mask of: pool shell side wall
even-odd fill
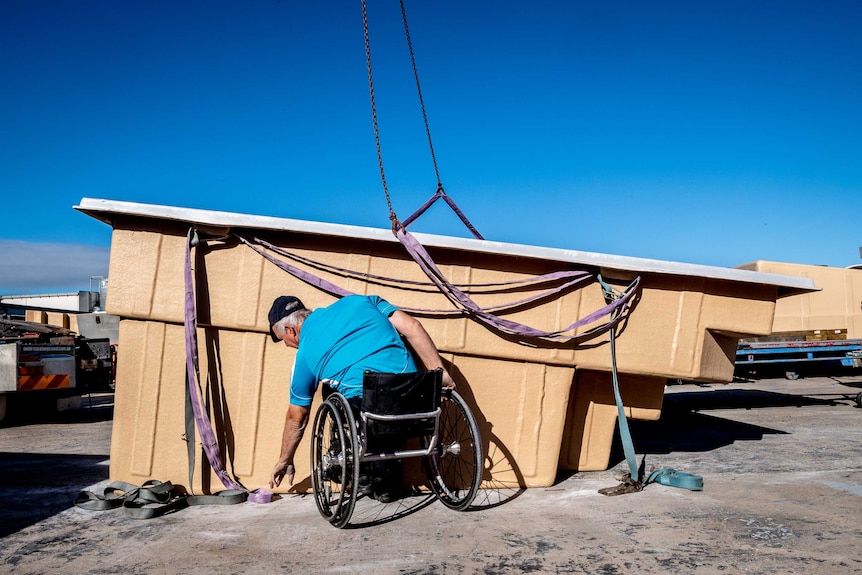
[[[823,332],[823,339],[862,339],[862,270],[775,262],[761,260],[738,267],[746,270],[812,279],[821,290],[784,297],[777,301],[773,329],[774,335],[808,333],[816,331]],[[839,337],[829,334],[838,331]]]
[[[479,419],[487,454],[485,479],[491,485],[551,486],[559,469],[596,470],[608,468],[616,414],[610,387],[610,355],[606,334],[579,348],[569,345],[521,346],[466,318],[439,318],[419,316]],[[110,478],[137,483],[153,478],[188,484],[184,418],[183,276],[187,223],[118,216],[113,221],[108,312],[122,317]],[[298,295],[311,309],[329,304],[335,299],[287,274],[244,245],[228,240],[196,249],[193,255],[200,334],[201,366],[213,417],[231,470],[249,488],[264,486],[279,452],[293,351],[269,339],[266,314],[273,299],[282,294]],[[778,290],[774,285],[644,273],[642,295],[617,339],[617,359],[624,400],[633,419],[658,419],[665,379],[731,381],[736,340],[747,335],[769,335]],[[344,268],[377,275],[422,281],[426,280],[398,243],[290,232],[249,230],[294,253]],[[570,263],[442,248],[428,249],[452,283],[500,282],[573,267]],[[596,283],[506,317],[543,329],[559,329],[605,304]],[[321,276],[356,293],[377,293],[401,307],[444,309],[452,307],[437,291],[406,291],[316,271]],[[194,488],[217,491],[221,485],[198,458]],[[308,489],[307,437],[297,453],[297,490]],[[525,292],[474,295],[482,306],[526,298]],[[633,273],[602,269],[604,277],[622,288],[633,278]]]

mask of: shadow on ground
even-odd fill
[[[675,411],[701,411],[735,409],[751,409],[775,407],[798,407],[832,405],[837,405],[834,400],[824,399],[798,394],[787,394],[761,390],[747,389],[724,389],[707,386],[702,388],[696,386],[693,391],[681,391],[666,394],[664,398],[663,412],[670,415]]]
[[[108,478],[109,469],[106,455],[62,455],[0,452],[0,520],[0,537],[6,536],[70,508],[78,491]]]
[[[668,454],[674,452],[705,452],[731,445],[737,441],[757,441],[768,435],[786,433],[781,430],[746,423],[705,413],[714,410],[745,410],[780,407],[838,406],[845,405],[832,399],[820,399],[804,396],[749,389],[718,389],[707,387],[665,394],[661,419],[657,421],[628,420],[635,449],[638,454]],[[625,459],[617,432],[612,449],[610,467]]]
[[[109,475],[108,456],[104,454],[83,455],[10,452],[0,451],[0,539],[72,507],[75,497],[82,489],[107,479]],[[51,402],[33,401],[13,403],[7,418],[3,422],[2,427],[24,429],[28,426],[54,423],[81,424],[112,420],[113,414],[113,394],[95,394],[83,397],[80,409],[58,412],[45,406]]]

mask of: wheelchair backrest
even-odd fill
[[[437,370],[396,374],[365,371],[363,381],[363,395],[361,412],[379,415],[430,414],[439,408],[442,384],[442,370]],[[434,433],[434,418],[426,418],[395,422],[368,420],[369,431],[375,435],[386,434],[395,434],[407,437],[429,435]]]

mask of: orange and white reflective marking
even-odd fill
[[[18,391],[33,390],[70,388],[70,374],[54,374],[52,375],[28,376],[19,376],[18,383]]]

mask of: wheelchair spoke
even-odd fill
[[[441,405],[443,412],[440,419],[438,446],[434,453],[426,459],[426,469],[431,487],[445,505],[457,510],[466,509],[475,497],[481,478],[481,468],[482,458],[477,423],[461,397],[454,391]]]
[[[318,410],[314,423],[311,456],[312,486],[317,507],[322,516],[335,526],[340,528],[346,525],[352,514],[356,498],[355,486],[358,480],[357,462],[355,461],[356,443],[355,427],[348,403],[339,396],[326,400]]]

